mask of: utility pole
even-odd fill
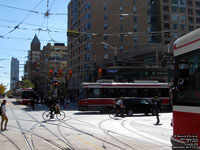
[[[167,60],[168,64],[167,62],[168,66],[168,84],[170,81],[170,44],[166,45],[168,46],[168,62]]]

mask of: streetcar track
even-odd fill
[[[75,148],[70,143],[68,140],[66,141],[66,139],[64,139],[64,140],[60,138],[59,136],[58,136],[53,132],[45,126],[42,123],[32,116],[28,112],[26,112],[34,120],[44,128],[50,133],[63,142],[63,143],[65,143],[67,146],[70,147],[72,150],[75,150]],[[65,141],[64,141],[65,140]]]
[[[56,143],[40,136],[41,135],[37,135],[38,136],[37,137],[41,138],[46,141],[52,144],[62,150],[75,150],[73,147],[64,141],[55,134],[52,132],[40,122],[29,114],[28,112],[24,111],[22,112],[24,112],[30,117],[37,122],[35,125],[36,126],[38,124],[39,124],[43,127],[49,132],[52,134],[64,143],[69,147],[71,148],[69,149],[70,148],[66,148],[68,149],[64,148]],[[30,131],[23,129],[21,127],[19,123],[18,119],[14,114],[13,110],[10,108],[16,121],[17,122],[19,127],[18,130],[19,128],[22,134],[23,134],[26,139],[27,139],[24,132],[25,131],[30,134]],[[32,130],[36,127],[33,128],[32,126],[31,130],[34,131]],[[33,142],[33,141],[30,142],[33,144]],[[36,135],[34,132],[34,134],[32,133],[34,135]],[[30,144],[28,141],[28,140],[26,141]],[[31,150],[35,150],[33,149],[31,148]],[[32,140],[32,137],[31,139]],[[32,146],[34,147],[33,145]]]
[[[132,131],[134,130],[128,129],[129,128],[125,127],[124,122],[128,120],[123,120],[125,121],[121,122],[121,126],[128,131],[132,132],[133,133],[148,139],[149,140],[156,142],[157,143],[161,143],[159,144],[164,145],[171,148],[170,146],[162,142],[160,142],[160,140],[153,139],[147,136],[145,136],[136,132]],[[141,132],[143,132],[143,131],[135,128],[131,126],[132,128]]]
[[[7,136],[1,132],[0,133],[2,136],[3,136],[11,143],[19,150],[21,149],[16,145],[14,141],[12,140]]]
[[[17,118],[14,113],[12,108],[10,108],[11,111],[13,116],[14,116],[15,119],[19,127],[20,131],[21,135],[22,134],[26,144],[29,150],[34,150],[30,144],[26,136],[25,137],[25,133],[24,133],[22,128]]]
[[[126,150],[126,149],[122,147],[117,145],[105,140],[98,137],[92,134],[79,129],[75,127],[64,122],[63,121],[64,124],[72,128],[69,128],[80,133],[82,133],[89,136],[101,141],[108,144],[113,146],[114,147],[124,150]],[[105,148],[103,145],[102,147],[105,149]]]
[[[33,133],[33,135],[51,144],[62,150],[67,150],[67,149],[50,140],[43,137],[35,133]],[[28,133],[29,131],[30,130],[23,129],[24,131]],[[13,126],[12,126],[11,127],[18,129],[20,128]],[[69,150],[69,149],[68,148],[68,150]]]

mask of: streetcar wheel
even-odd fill
[[[109,116],[112,120],[113,119],[116,117],[116,114],[114,110],[111,110],[109,114]]]
[[[56,114],[57,119],[59,120],[63,120],[65,117],[65,113],[62,111],[59,112],[61,113]]]
[[[50,112],[46,111],[42,114],[42,116],[45,121],[50,120],[51,117]]]

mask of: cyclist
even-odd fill
[[[120,97],[118,101],[117,100],[115,107],[116,111],[116,115],[117,117],[120,113],[121,117],[124,117],[124,114],[122,112],[123,107],[124,109],[123,100],[125,98],[121,97]]]
[[[50,111],[51,117],[50,116],[51,120],[54,116],[53,113],[55,112],[57,104],[56,103],[54,100],[52,100],[50,101],[48,106]]]

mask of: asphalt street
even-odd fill
[[[37,104],[34,111],[24,105],[21,105],[15,102],[15,99],[8,99],[7,110],[7,114],[9,119],[8,126],[8,130],[0,132],[0,150],[68,150],[132,150],[170,150],[171,148],[170,138],[172,134],[172,127],[170,126],[172,115],[172,113],[161,113],[160,116],[161,123],[159,125],[155,125],[156,120],[156,116],[146,116],[142,114],[134,114],[134,116],[122,118],[112,119],[109,118],[108,114],[102,114],[98,112],[83,112],[77,111],[76,103],[71,103],[69,108],[63,111],[65,112],[66,116],[64,120],[59,120],[55,118],[49,121],[44,121],[42,117],[43,112],[47,110],[46,105]]]

